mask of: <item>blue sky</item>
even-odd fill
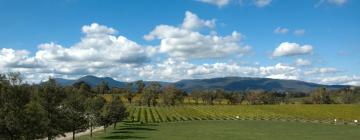
[[[49,76],[68,78],[75,78],[90,74],[98,76],[110,76],[119,80],[130,81],[139,79],[173,81],[184,79],[232,76],[261,77],[302,80],[326,84],[345,84],[360,85],[360,58],[357,53],[360,52],[360,1],[352,0],[303,0],[299,1],[285,0],[158,0],[151,1],[145,0],[102,0],[36,0],[32,1],[8,0],[1,0],[0,5],[0,70],[4,72],[15,71],[21,71],[29,82],[37,82],[45,79]]]

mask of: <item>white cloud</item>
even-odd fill
[[[287,34],[289,31],[289,29],[280,27],[277,27],[274,31],[275,34]]]
[[[190,12],[191,11],[186,11],[184,20],[182,26],[182,28],[189,30],[194,30],[199,29],[203,27],[205,27],[214,28],[215,26],[215,19],[209,20],[204,20],[200,19],[197,15]]]
[[[324,84],[339,85],[349,85],[360,86],[360,77],[355,75],[351,76],[345,75],[341,76],[337,76],[325,77],[319,77],[312,80],[315,82]]]
[[[53,43],[46,43],[38,45],[39,51],[37,52],[35,57],[40,60],[67,61],[75,61],[88,62],[100,61],[104,62],[106,61],[118,63],[131,63],[135,64],[142,63],[148,61],[148,55],[143,47],[132,41],[123,36],[118,36],[118,37],[111,35],[116,32],[114,29],[103,26],[96,23],[91,24],[83,26],[83,32],[85,35],[80,42],[68,48],[63,47],[60,45]]]
[[[294,31],[294,35],[300,36],[305,34],[306,30],[305,32],[305,29],[298,29]]]
[[[23,72],[27,75],[32,75],[36,74],[47,75],[41,77],[46,77],[50,75],[76,75],[97,74],[117,68],[126,68],[139,66],[150,61],[150,57],[153,55],[157,48],[142,46],[130,40],[123,36],[115,36],[116,30],[96,23],[83,26],[82,31],[84,35],[80,42],[67,48],[53,42],[40,44],[34,56],[30,56],[30,52],[23,50],[17,50],[2,48],[0,54],[0,68],[2,72],[17,71]]]
[[[294,63],[295,63],[296,66],[308,66],[312,64],[310,60],[303,59],[299,58],[300,59],[296,59]]]
[[[145,39],[151,41],[149,40],[159,39],[160,41],[159,51],[162,53],[166,53],[169,57],[180,59],[199,59],[222,58],[232,56],[241,56],[246,54],[250,51],[250,47],[245,45],[243,48],[240,44],[242,35],[234,30],[231,35],[223,36],[219,36],[215,34],[204,35],[197,31],[189,30],[187,25],[185,29],[184,26],[180,27],[177,27],[169,25],[157,25],[155,29],[148,34],[144,36]],[[188,27],[199,27],[203,26],[203,22],[197,22],[201,25],[192,25]],[[203,21],[205,20],[197,19],[199,21]],[[191,12],[186,12],[187,15]],[[197,16],[191,13],[192,16]],[[183,24],[186,23],[185,19]]]
[[[314,48],[310,45],[306,45],[300,46],[299,44],[295,43],[283,42],[273,51],[272,56],[275,57],[288,56],[301,55],[308,54],[312,53],[313,49]]]
[[[116,33],[117,31],[115,29],[107,27],[103,25],[100,25],[96,23],[92,23],[91,25],[86,25],[82,27],[82,31],[86,36],[91,37],[98,37],[111,35]]]
[[[36,59],[30,57],[30,52],[29,52],[25,50],[14,50],[10,48],[2,48],[0,51],[0,69],[3,68],[34,68],[41,67],[41,66],[37,61]]]
[[[253,0],[255,5],[258,7],[264,7],[268,5],[273,1],[271,0]]]
[[[222,7],[229,4],[230,2],[230,0],[198,0],[198,1],[210,4],[217,5],[218,7]]]
[[[281,63],[279,63],[274,66],[270,66],[262,67],[259,68],[259,72],[262,77],[264,77],[276,79],[287,79],[296,80],[300,78],[300,72],[301,70],[295,67],[289,66],[285,64]]]
[[[336,68],[330,67],[325,67],[321,68],[314,68],[311,70],[303,72],[305,73],[303,74],[307,76],[316,74],[320,75],[318,74],[322,75],[327,74],[332,74],[338,72],[339,72]]]
[[[239,64],[235,63],[228,63],[196,64],[190,63],[186,61],[176,60],[170,58],[160,63],[153,65],[147,65],[143,67],[136,68],[135,71],[139,71],[139,76],[149,80],[155,80],[176,81],[184,79],[194,79],[222,77],[234,76],[247,77],[262,77],[282,79],[300,79],[300,70],[295,67],[288,66],[284,64],[279,63],[274,66],[259,67],[247,66],[243,66]]]

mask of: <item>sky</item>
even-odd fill
[[[196,79],[233,76],[299,80],[324,84],[335,84],[360,85],[360,1],[355,0],[216,0],[93,0],[0,0],[0,73],[21,72],[25,80],[30,83],[35,83],[46,80],[50,77],[73,79],[88,75],[93,75],[101,77],[111,77],[117,80],[125,81],[146,80],[167,81],[171,82],[183,79]]]

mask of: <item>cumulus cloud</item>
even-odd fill
[[[198,1],[210,4],[217,5],[218,7],[222,7],[230,3],[230,0],[198,0]]]
[[[2,48],[0,51],[0,68],[34,68],[41,67],[41,66],[36,59],[30,57],[30,52],[29,52],[25,50],[14,50],[10,48]]]
[[[85,35],[81,40],[81,41],[73,46],[66,48],[58,44],[52,43],[45,43],[38,46],[39,50],[36,54],[35,58],[41,60],[66,61],[70,61],[93,62],[97,61],[106,62],[126,63],[133,64],[140,64],[148,61],[148,55],[143,47],[132,41],[123,36],[114,37],[115,30],[111,28],[97,24],[96,22],[92,24],[83,26],[82,30]]]
[[[250,46],[245,45],[243,46],[240,45],[242,37],[242,35],[234,30],[231,35],[223,36],[219,36],[215,34],[204,35],[199,32],[191,30],[194,27],[198,27],[205,26],[208,21],[199,19],[197,17],[197,21],[202,21],[197,23],[196,21],[197,25],[191,24],[191,26],[183,26],[187,21],[187,14],[196,17],[196,15],[190,12],[186,12],[186,16],[184,22],[181,27],[179,27],[168,25],[159,25],[155,27],[155,29],[148,34],[144,36],[145,39],[150,41],[156,39],[160,39],[159,52],[164,53],[173,58],[182,59],[198,59],[221,58],[231,56],[241,56],[247,54],[250,50]]]
[[[182,24],[182,28],[189,30],[199,29],[200,28],[205,27],[214,28],[215,26],[215,19],[209,20],[204,20],[200,19],[197,15],[192,13],[193,12],[187,11],[186,11],[184,20]]]
[[[313,52],[313,47],[310,45],[304,45],[302,46],[296,43],[284,42],[283,42],[273,51],[272,56],[275,57],[289,56],[302,55],[309,54]]]
[[[277,27],[274,31],[275,34],[287,34],[289,31],[289,29],[281,27]]]
[[[260,67],[259,70],[260,75],[264,77],[276,79],[286,79],[297,80],[299,79],[301,70],[295,67],[289,66],[285,64],[281,63],[279,63],[274,66]]]
[[[300,59],[296,59],[294,63],[296,66],[308,66],[312,64],[310,60],[303,59],[299,58]]]
[[[0,64],[1,69],[9,69],[5,71],[20,71],[26,73],[31,73],[75,75],[82,75],[95,73],[111,67],[121,67],[141,65],[150,61],[150,58],[153,53],[155,48],[140,45],[135,42],[130,40],[123,36],[115,36],[117,30],[95,23],[83,26],[81,31],[85,34],[81,39],[81,41],[70,47],[64,47],[59,44],[53,43],[54,42],[40,44],[37,51],[35,52],[35,56],[30,56],[30,52],[23,50],[17,50],[2,48],[0,54]],[[40,67],[42,69],[35,69]]]

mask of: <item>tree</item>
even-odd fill
[[[205,90],[204,92],[203,90],[202,97],[203,101],[210,105],[214,105],[214,101],[216,98],[216,90]]]
[[[132,83],[128,83],[125,90],[125,97],[128,101],[130,105],[132,102],[133,97],[135,96],[132,91],[132,88],[133,84]]]
[[[117,96],[113,96],[112,100],[110,102],[106,103],[102,110],[101,117],[101,123],[104,127],[104,131],[106,131],[106,129],[109,125],[114,124],[114,128],[116,128],[116,123],[122,120],[127,117],[128,113],[127,115],[126,109],[124,105],[121,101],[121,99]]]
[[[255,104],[263,104],[262,99],[261,101],[262,91],[249,91],[246,95],[246,99],[249,103],[254,105]]]
[[[1,90],[0,93],[0,136],[5,139],[15,140],[16,139],[23,139],[24,131],[24,118],[26,118],[25,111],[26,106],[30,101],[30,93],[27,86],[25,85],[13,84],[15,83],[11,82],[10,81],[11,85],[3,85]],[[17,80],[15,79],[7,79],[10,80]]]
[[[200,100],[202,95],[202,91],[197,89],[198,90],[193,90],[190,95],[190,96],[194,101],[196,105],[199,104],[199,100]]]
[[[142,98],[145,101],[142,101],[148,105],[146,106],[149,106],[150,108],[151,105],[156,106],[158,97],[161,92],[161,85],[157,82],[151,82],[150,85],[145,88],[144,91]]]
[[[141,80],[135,82],[136,87],[136,91],[135,96],[138,97],[137,103],[139,104],[137,105],[142,105],[146,102],[144,102],[144,98],[143,94],[145,86],[144,82]]]
[[[13,85],[18,85],[22,84],[23,79],[20,72],[11,72],[7,74],[7,78],[10,84]]]
[[[66,96],[64,89],[60,88],[56,83],[54,79],[48,78],[50,79],[46,82],[40,85],[39,87],[35,89],[35,93],[38,97],[40,105],[43,107],[46,112],[47,116],[48,122],[45,133],[49,140],[59,135],[63,135],[66,131],[67,126],[65,125],[67,124],[64,111],[63,105],[62,103]]]
[[[333,103],[332,98],[331,100],[330,94],[325,87],[321,87],[319,88],[314,91],[313,92],[311,96],[312,96],[312,99],[313,103],[318,104],[329,104]]]
[[[215,92],[215,100],[219,103],[217,104],[221,104],[223,99],[225,98],[225,91],[222,89],[216,89]]]
[[[228,104],[233,104],[231,105],[239,104],[244,100],[244,96],[241,95],[241,93],[235,92],[231,92],[227,94],[225,94],[225,99],[229,100],[228,101]]]
[[[45,109],[41,105],[37,99],[32,99],[25,107],[24,113],[25,115],[23,119],[23,124],[24,128],[23,131],[25,139],[41,139],[45,137],[46,136],[46,132],[47,126],[49,123],[49,121],[47,117],[47,113]]]
[[[98,85],[97,84],[96,91],[98,94],[107,94],[108,93],[110,89],[107,82],[103,81]]]
[[[88,92],[91,92],[91,86],[85,82],[83,81],[78,81],[80,82],[75,82],[72,86],[77,89],[81,89]]]
[[[86,117],[87,117],[85,113],[85,102],[86,98],[82,93],[81,95],[80,90],[74,89],[74,91],[72,92],[68,92],[67,94],[67,98],[64,100],[63,105],[62,107],[64,111],[64,115],[66,116],[67,125],[69,129],[72,132],[73,136],[73,140],[75,139],[75,135],[77,132],[81,132],[86,130],[88,127],[88,121]]]
[[[145,85],[143,81],[141,80],[137,81],[135,82],[137,83],[135,83],[137,87],[137,92],[135,93],[139,94],[142,94],[145,87]]]
[[[341,89],[340,94],[341,102],[345,104],[347,104],[356,103],[356,99],[354,90],[350,89],[351,88],[347,88],[342,90]]]
[[[90,135],[92,138],[93,127],[101,124],[101,111],[104,106],[106,102],[106,100],[101,96],[96,96],[92,98],[87,98],[86,103],[86,113],[85,113],[87,117],[86,117],[89,123],[90,129]]]
[[[164,91],[162,95],[164,104],[166,105],[170,105],[173,106],[177,103],[182,103],[184,98],[184,92],[180,89],[176,88],[176,86],[174,85],[169,85],[164,88]]]

